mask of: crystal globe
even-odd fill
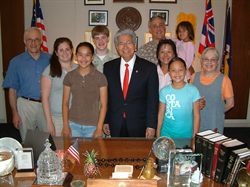
[[[153,152],[156,157],[160,160],[164,161],[168,160],[169,156],[169,153],[171,149],[175,149],[175,144],[173,140],[171,138],[162,136],[162,137],[157,138],[154,142],[153,145]]]

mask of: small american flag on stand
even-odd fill
[[[69,153],[68,158],[74,165],[75,161],[79,162],[77,163],[80,164],[80,159],[79,150],[78,139],[73,143],[75,144],[71,145],[67,151]]]

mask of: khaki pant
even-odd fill
[[[35,130],[36,129],[40,131],[48,132],[47,131],[47,125],[45,116],[43,111],[42,104],[43,103],[37,102],[36,102],[24,99],[24,98],[19,97],[17,100],[17,107],[18,113],[21,118],[22,122],[22,126],[21,127],[19,123],[19,129],[22,140],[24,142],[26,135],[27,129]]]
[[[55,127],[56,134],[54,135],[57,136],[61,136],[62,131],[63,127],[63,118],[62,117],[52,116],[52,120]]]

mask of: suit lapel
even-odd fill
[[[118,89],[118,94],[122,96],[123,99],[123,93],[121,85],[120,76],[120,70],[121,58],[118,58],[117,61],[116,61],[113,69],[114,73],[114,78],[115,86],[120,89]]]

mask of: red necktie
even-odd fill
[[[125,100],[126,98],[128,87],[129,83],[128,85],[129,81],[129,69],[128,68],[129,64],[125,64],[126,68],[125,73],[123,85],[123,95]],[[125,115],[125,111],[123,117],[124,115],[124,119],[126,116]]]
[[[123,94],[125,100],[126,98],[127,91],[128,89],[129,75],[129,69],[128,68],[129,64],[125,64],[126,68],[125,73],[123,85]]]

